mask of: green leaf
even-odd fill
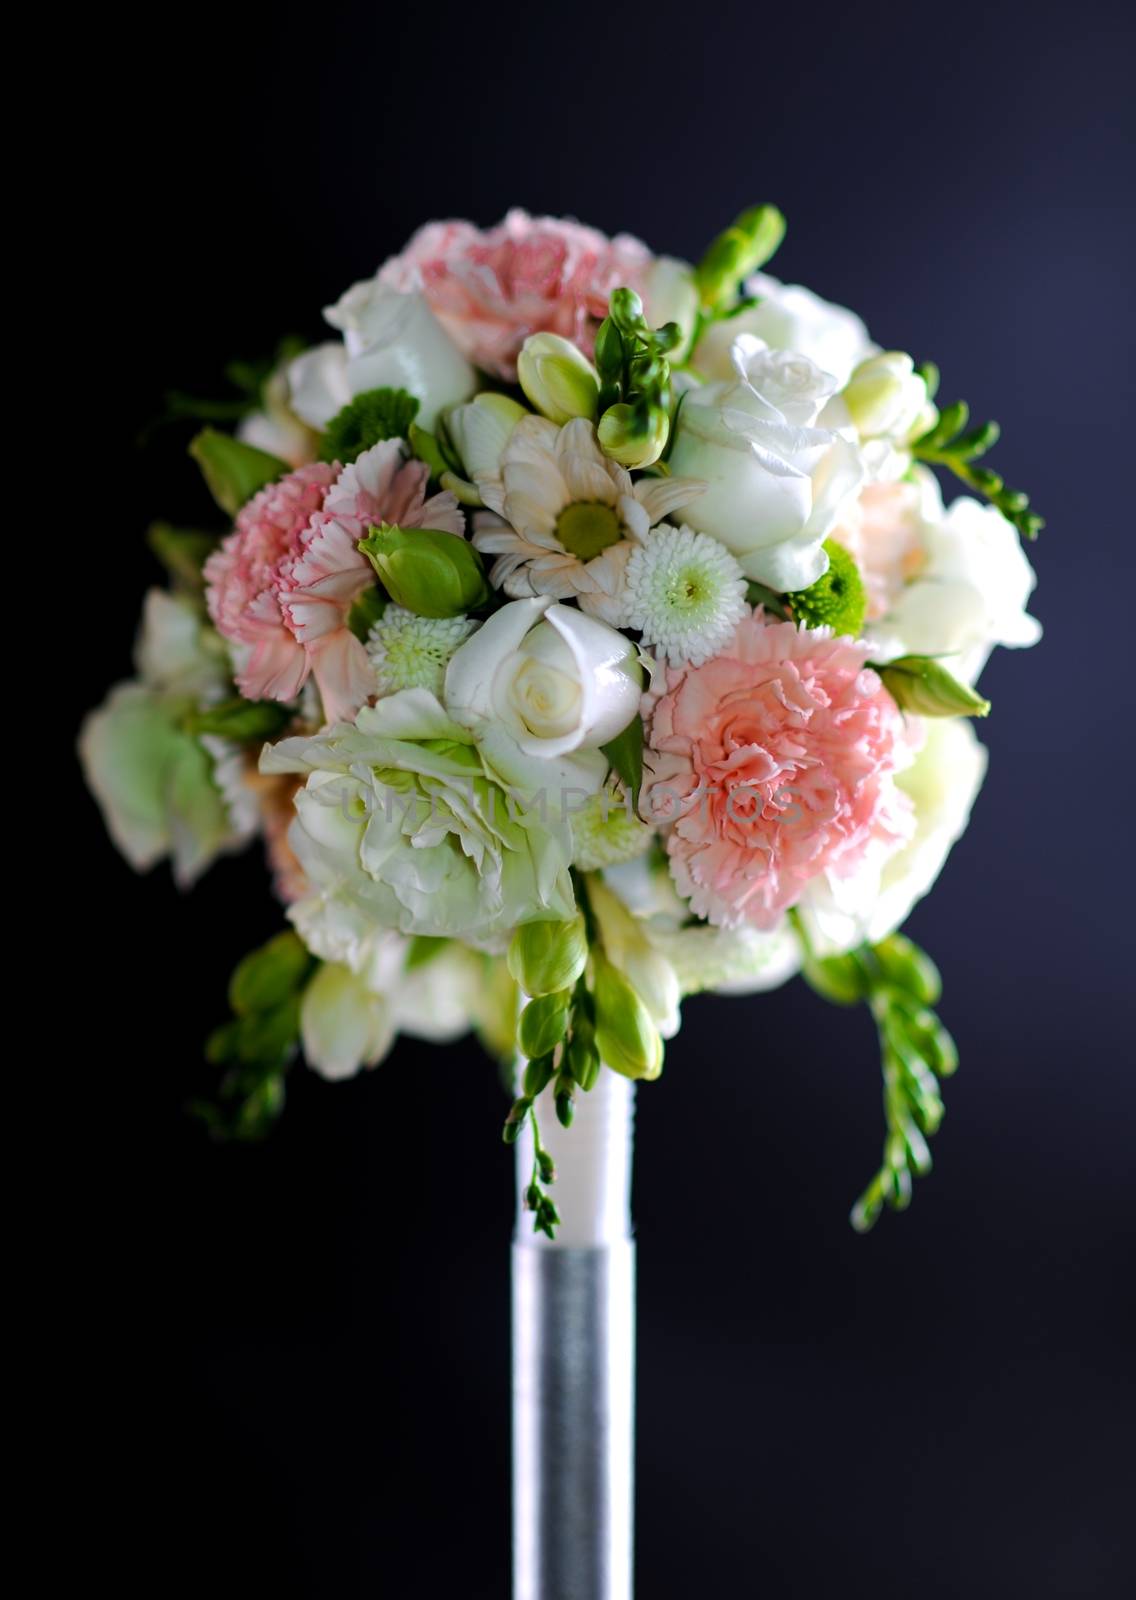
[[[205,588],[202,570],[205,562],[218,545],[219,537],[214,534],[193,530],[178,529],[168,523],[159,521],[150,525],[147,534],[147,542],[152,552],[165,568],[177,585],[193,593],[199,593]]]
[[[902,709],[929,716],[956,716],[961,715],[985,717],[991,709],[990,702],[956,678],[933,657],[909,655],[877,668],[886,687]]]
[[[240,1017],[267,1011],[279,1005],[297,990],[311,968],[313,960],[297,935],[287,929],[247,956],[237,966],[230,981],[229,998],[232,1009]]]
[[[637,714],[616,738],[600,748],[630,795],[633,809],[637,808],[642,784],[643,764],[644,728],[642,718]]]
[[[218,505],[233,517],[261,488],[288,472],[288,464],[269,454],[210,427],[197,434],[189,446],[189,453],[201,469],[209,489]]]
[[[291,721],[292,711],[286,706],[274,701],[250,701],[238,697],[192,712],[186,720],[186,731],[198,735],[207,734],[226,738],[238,742],[251,742],[274,738]]]
[[[321,447],[321,458],[327,462],[337,461],[346,465],[377,443],[394,438],[406,440],[420,404],[418,399],[402,388],[380,387],[357,394],[327,425]]]

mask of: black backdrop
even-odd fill
[[[1131,43],[1121,6],[951,8],[920,6],[630,8],[624,13],[470,7],[468,19],[426,8],[204,4],[176,10],[146,42],[86,23],[70,106],[79,183],[63,226],[52,347],[63,364],[85,349],[98,384],[80,431],[90,458],[71,523],[97,536],[70,645],[66,694],[78,713],[128,670],[130,636],[151,566],[140,537],[151,515],[198,519],[208,506],[175,431],[138,456],[133,439],[169,383],[209,394],[225,358],[266,353],[283,331],[319,334],[318,310],[434,214],[494,221],[512,202],[638,233],[657,248],[689,256],[746,202],[776,199],[791,223],[776,271],[859,309],[879,339],[940,362],[945,389],[1005,426],[995,462],[1050,519],[1034,553],[1046,639],[1032,654],[1000,652],[988,670],[990,772],[972,827],[910,927],[939,959],[963,1066],[912,1211],[857,1239],[846,1209],[877,1160],[881,1129],[875,1042],[865,1016],[829,1010],[797,982],[768,997],[691,1001],[661,1082],[641,1092],[635,1201],[641,1252],[638,1570],[642,1595],[1117,1596],[1130,1592],[1132,1087],[1128,993],[1132,554],[1131,453]],[[66,892],[75,983],[58,1020],[76,1051],[70,1103],[82,1164],[64,1237],[77,1242],[57,1367],[75,1378],[51,1483],[70,1519],[89,1512],[79,1549],[123,1594],[503,1597],[508,1590],[507,1257],[512,1189],[495,1074],[472,1046],[434,1052],[407,1042],[378,1072],[336,1087],[297,1071],[283,1125],[264,1148],[212,1148],[180,1115],[183,1100],[209,1086],[198,1040],[220,1017],[231,963],[277,925],[256,860],[224,862],[184,901],[162,871],[133,880],[83,798]]]

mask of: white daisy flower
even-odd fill
[[[440,697],[443,688],[446,666],[459,647],[478,625],[466,617],[432,618],[421,616],[390,602],[370,629],[365,647],[376,676],[379,694],[386,695],[410,688],[421,687]]]
[[[625,574],[626,625],[641,630],[644,640],[674,665],[684,662],[700,665],[723,648],[746,613],[746,582],[736,558],[711,535],[663,524],[631,552]]]
[[[543,418],[529,415],[516,424],[500,459],[500,479],[479,480],[482,497],[498,518],[484,515],[476,519],[473,543],[480,551],[497,557],[490,574],[491,582],[515,598],[549,595],[560,601],[575,599],[583,610],[617,627],[624,622],[623,579],[629,556],[653,525],[703,492],[702,480],[659,477],[633,481],[629,473],[602,453],[593,424],[579,417],[560,427]]]

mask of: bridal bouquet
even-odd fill
[[[907,1201],[943,1112],[939,1081],[957,1066],[932,962],[898,930],[965,826],[987,762],[970,722],[991,709],[975,685],[993,645],[1029,646],[1040,631],[1025,609],[1035,578],[1019,543],[1041,527],[1026,498],[979,461],[998,435],[959,402],[936,408],[936,369],[874,344],[857,315],[761,272],[785,232],[780,212],[764,205],[741,214],[694,267],[578,224],[512,212],[495,229],[435,222],[324,313],[335,337],[263,370],[233,369],[248,394],[206,414],[240,417],[234,434],[206,426],[190,447],[231,527],[219,534],[154,527],[150,542],[171,580],[145,597],[134,680],[118,685],[81,731],[81,759],[114,841],[138,870],[168,855],[183,886],[220,855],[259,837],[289,927],[238,965],[229,990],[232,1015],[207,1042],[223,1074],[217,1100],[198,1109],[218,1133],[261,1134],[279,1111],[294,1057],[337,1080],[380,1062],[400,1032],[446,1041],[473,1028],[516,1077],[505,1139],[532,1125],[535,1162],[526,1198],[536,1228],[552,1234],[558,1220],[533,1106],[541,1095],[565,1126],[602,1071],[657,1079],[685,995],[766,990],[799,973],[828,1001],[869,1005],[881,1039],[886,1134],[882,1163],[852,1212],[857,1228]],[[945,507],[934,469],[945,469],[973,492]]]

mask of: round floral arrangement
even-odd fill
[[[261,1135],[283,1107],[285,1074],[297,1056],[332,1079],[378,1064],[401,1031],[442,1041],[475,1029],[491,1053],[519,1065],[505,1139],[532,1123],[536,1164],[525,1199],[541,1232],[558,1227],[534,1109],[543,1095],[566,1128],[603,1071],[654,1080],[687,994],[767,990],[799,973],[828,1001],[869,1005],[881,1037],[886,1131],[883,1160],[852,1212],[859,1228],[907,1200],[943,1111],[939,1082],[957,1066],[932,961],[898,931],[965,826],[987,762],[969,721],[990,711],[976,684],[992,647],[1032,645],[1041,631],[1026,609],[1035,578],[1021,547],[1041,526],[1027,499],[981,462],[998,430],[936,400],[936,369],[875,345],[858,316],[762,272],[785,231],[779,211],[763,205],[740,215],[693,266],[575,223],[513,213],[486,233],[465,222],[434,223],[324,313],[335,337],[264,370],[234,436],[205,427],[190,447],[231,527],[215,539],[159,526],[151,536],[171,584],[146,596],[134,680],[116,687],[81,732],[81,759],[114,841],[138,870],[169,855],[179,884],[259,835],[289,927],[237,967],[229,1017],[206,1047],[223,1072],[218,1100],[200,1109],[217,1134]],[[971,493],[944,507],[936,469],[959,479]]]

